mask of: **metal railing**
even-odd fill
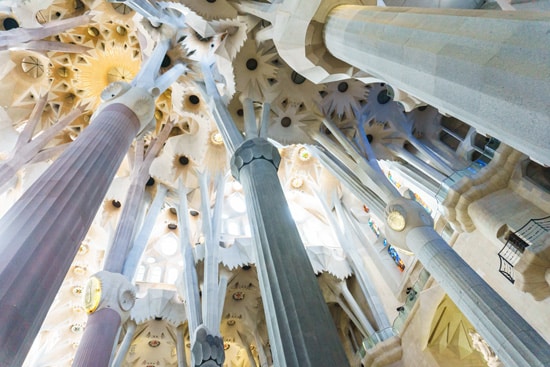
[[[399,335],[409,314],[417,300],[419,294],[424,288],[431,274],[427,270],[422,269],[419,274],[418,278],[412,287],[408,288],[406,300],[404,305],[398,308],[399,313],[394,321],[392,326],[388,328],[379,331],[374,334],[364,338],[359,349],[356,354],[362,359],[366,356],[366,351],[376,346],[380,341],[384,340],[393,335]]]
[[[488,164],[481,160],[477,160],[472,162],[469,166],[464,169],[455,172],[442,181],[441,185],[436,195],[436,199],[438,203],[442,203],[446,197],[448,193],[450,188],[455,185],[458,181],[464,177],[470,177],[474,175]]]
[[[514,271],[514,267],[518,262],[525,249],[529,246],[538,243],[538,240],[550,230],[550,216],[537,219],[532,219],[523,226],[517,231],[509,234],[507,241],[498,254],[500,262],[499,271],[502,275],[512,283],[515,283]]]
[[[401,333],[404,325],[413,307],[417,300],[419,294],[424,288],[431,274],[426,270],[422,269],[419,274],[418,278],[414,284],[411,288],[407,289],[407,296],[404,305],[398,308],[399,313],[393,323],[393,328],[397,334]]]

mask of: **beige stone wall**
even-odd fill
[[[535,301],[533,297],[529,294],[521,291],[503,277],[499,272],[499,263],[498,252],[500,249],[495,246],[491,245],[491,241],[478,230],[471,233],[464,233],[459,235],[453,247],[484,280],[497,292],[530,324],[539,332],[546,341],[550,341],[550,330],[547,325],[550,325],[550,314],[547,310],[550,309],[550,297],[543,301]]]
[[[540,218],[548,215],[532,202],[527,200],[510,187],[505,189],[497,191],[482,198],[471,204],[468,209],[468,213],[478,229],[490,242],[495,244],[500,249],[504,243],[498,240],[502,239],[506,230],[517,231],[531,219]]]

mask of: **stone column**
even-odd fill
[[[200,325],[195,331],[193,344],[191,349],[192,357],[192,363],[197,367],[222,367],[225,360],[224,345],[222,337],[215,335],[203,325]]]
[[[163,128],[152,142],[144,157],[143,146],[143,140],[137,141],[136,148],[134,165],[131,176],[131,183],[126,196],[123,209],[115,234],[111,247],[105,259],[104,270],[120,273],[122,273],[128,255],[132,248],[138,227],[140,208],[143,204],[143,199],[145,192],[145,187],[149,177],[149,169],[153,160],[163,146],[172,128],[173,124],[170,120]],[[142,223],[146,225],[144,229],[150,232],[143,235],[148,238],[152,228],[152,223]],[[147,218],[154,222],[155,218]],[[155,217],[158,213],[151,213]],[[158,189],[161,193],[163,189]]]
[[[90,314],[87,321],[86,330],[80,343],[83,347],[78,349],[73,362],[73,366],[92,367],[102,367],[109,366],[114,356],[114,348],[116,344],[112,335],[118,335],[121,323],[125,323],[130,314],[130,310],[134,305],[136,296],[134,287],[123,275],[106,271],[102,271],[92,276],[86,288],[85,297],[85,308]],[[127,343],[131,343],[131,337]]]
[[[550,165],[550,130],[546,127],[550,110],[546,97],[550,88],[550,41],[548,34],[550,27],[550,13],[506,12],[475,10],[375,7],[343,5],[333,8],[326,19],[324,38],[327,49],[334,56],[441,110],[466,122],[480,132],[486,133],[527,154],[540,163]]]
[[[157,186],[157,191],[152,203],[150,205],[143,223],[124,262],[122,273],[128,280],[133,281],[141,257],[145,250],[155,223],[158,216],[164,203],[164,200],[167,194],[168,188],[160,182]]]
[[[114,360],[111,367],[121,367],[125,359],[130,347],[134,337],[137,325],[135,321],[129,320],[127,323],[126,335],[125,333],[123,340],[120,345]],[[113,323],[117,322],[119,321],[115,319]]]
[[[140,129],[140,119],[129,107],[121,103],[114,103],[104,107],[76,140],[19,199],[0,221],[0,326],[0,359],[4,365],[21,365],[30,347],[94,217],[104,197],[113,177],[136,134]]]
[[[132,181],[126,197],[124,209],[121,215],[110,250],[105,259],[104,270],[119,275],[124,268],[130,248],[134,242],[139,210],[143,200],[145,185],[149,176],[149,168],[172,128],[172,123],[168,122],[150,146],[144,158],[143,155],[143,143],[139,140],[136,145],[135,164],[132,174]],[[96,364],[99,359],[109,361],[110,351],[102,348],[98,349],[96,339],[101,338],[107,344],[116,345],[119,325],[126,320],[120,319],[116,320],[111,318],[110,322],[118,322],[116,328],[112,326],[110,334],[103,330],[86,328],[83,339],[79,346],[73,366],[91,366]],[[140,238],[141,244],[134,244],[137,253],[133,253],[130,261],[135,260],[136,266],[143,251],[159,209],[161,200],[165,197],[166,189],[159,188],[157,194],[160,198],[155,197],[155,203],[150,208],[151,213],[147,215],[148,222],[143,223],[143,238]],[[94,312],[89,318],[89,322],[104,323]],[[126,276],[127,280],[132,281],[133,271],[130,275]],[[97,363],[98,367],[102,365]]]
[[[401,246],[406,250],[413,251],[425,268],[436,280],[471,323],[493,349],[506,366],[550,366],[550,347],[540,335],[467,264],[433,229],[433,220],[420,204],[404,198],[396,198],[387,205],[387,223],[386,236],[392,244]]]
[[[178,325],[176,329],[177,343],[176,342],[177,359],[178,367],[188,367],[185,346],[184,329],[184,325],[182,324],[183,325]]]
[[[364,336],[371,336],[376,342],[384,340],[395,335],[392,331],[391,326],[377,291],[367,271],[367,267],[359,253],[355,237],[349,235],[349,230],[344,230],[346,222],[341,203],[335,192],[327,193],[332,196],[330,201],[334,204],[335,210],[334,215],[322,193],[316,190],[317,197],[321,203],[328,221],[340,245],[344,251],[349,264],[351,268],[367,302],[367,304],[375,322],[375,328],[371,325],[349,290],[344,283],[340,283],[339,290],[344,297],[363,326],[363,329],[369,333]],[[344,223],[341,227],[338,218]]]
[[[262,297],[265,309],[269,335],[275,365],[282,367],[331,366],[350,366],[342,347],[333,321],[321,292],[303,244],[289,210],[277,173],[280,157],[277,149],[264,139],[256,138],[244,142],[237,150],[231,160],[232,175],[243,184],[253,241],[257,252],[257,265]]]
[[[94,361],[86,366],[91,367],[103,367],[109,365],[113,351],[114,346],[112,340],[111,334],[119,333],[120,317],[117,312],[108,308],[104,308],[88,316],[86,328],[90,332],[84,334],[81,343],[84,343],[91,348],[79,348],[72,366],[80,365],[79,360]],[[106,353],[96,353],[99,351],[106,351]]]

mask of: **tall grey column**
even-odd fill
[[[280,156],[276,148],[264,139],[256,137],[241,144],[232,158],[231,165],[233,176],[241,182],[245,195],[253,241],[257,252],[257,265],[262,297],[265,309],[269,336],[274,359],[274,365],[282,367],[331,366],[350,366],[338,337],[337,331],[319,287],[300,236],[292,217],[277,175]]]
[[[487,342],[506,366],[550,366],[550,347],[540,335],[453,250],[433,229],[433,220],[420,204],[404,198],[395,198],[387,207],[387,225],[386,234],[389,241],[395,245],[399,244],[404,245],[407,250],[413,251],[426,269],[437,281],[457,306]]]
[[[465,121],[477,130],[495,137],[546,165],[550,164],[550,131],[547,127],[550,114],[550,106],[546,98],[550,89],[550,37],[550,13],[485,11],[479,10],[435,9],[378,7],[344,5],[336,7],[329,13],[324,29],[325,45],[332,55],[434,106],[442,111]]]
[[[105,107],[75,141],[19,199],[0,221],[0,326],[0,361],[7,366],[21,366],[52,302],[89,227],[123,158],[140,127],[140,118],[128,107],[120,102]]]

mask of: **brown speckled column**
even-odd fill
[[[2,366],[21,366],[56,294],[123,158],[140,127],[140,123],[136,115],[126,105],[115,103],[105,107],[75,141],[19,199],[0,221],[0,359]]]

